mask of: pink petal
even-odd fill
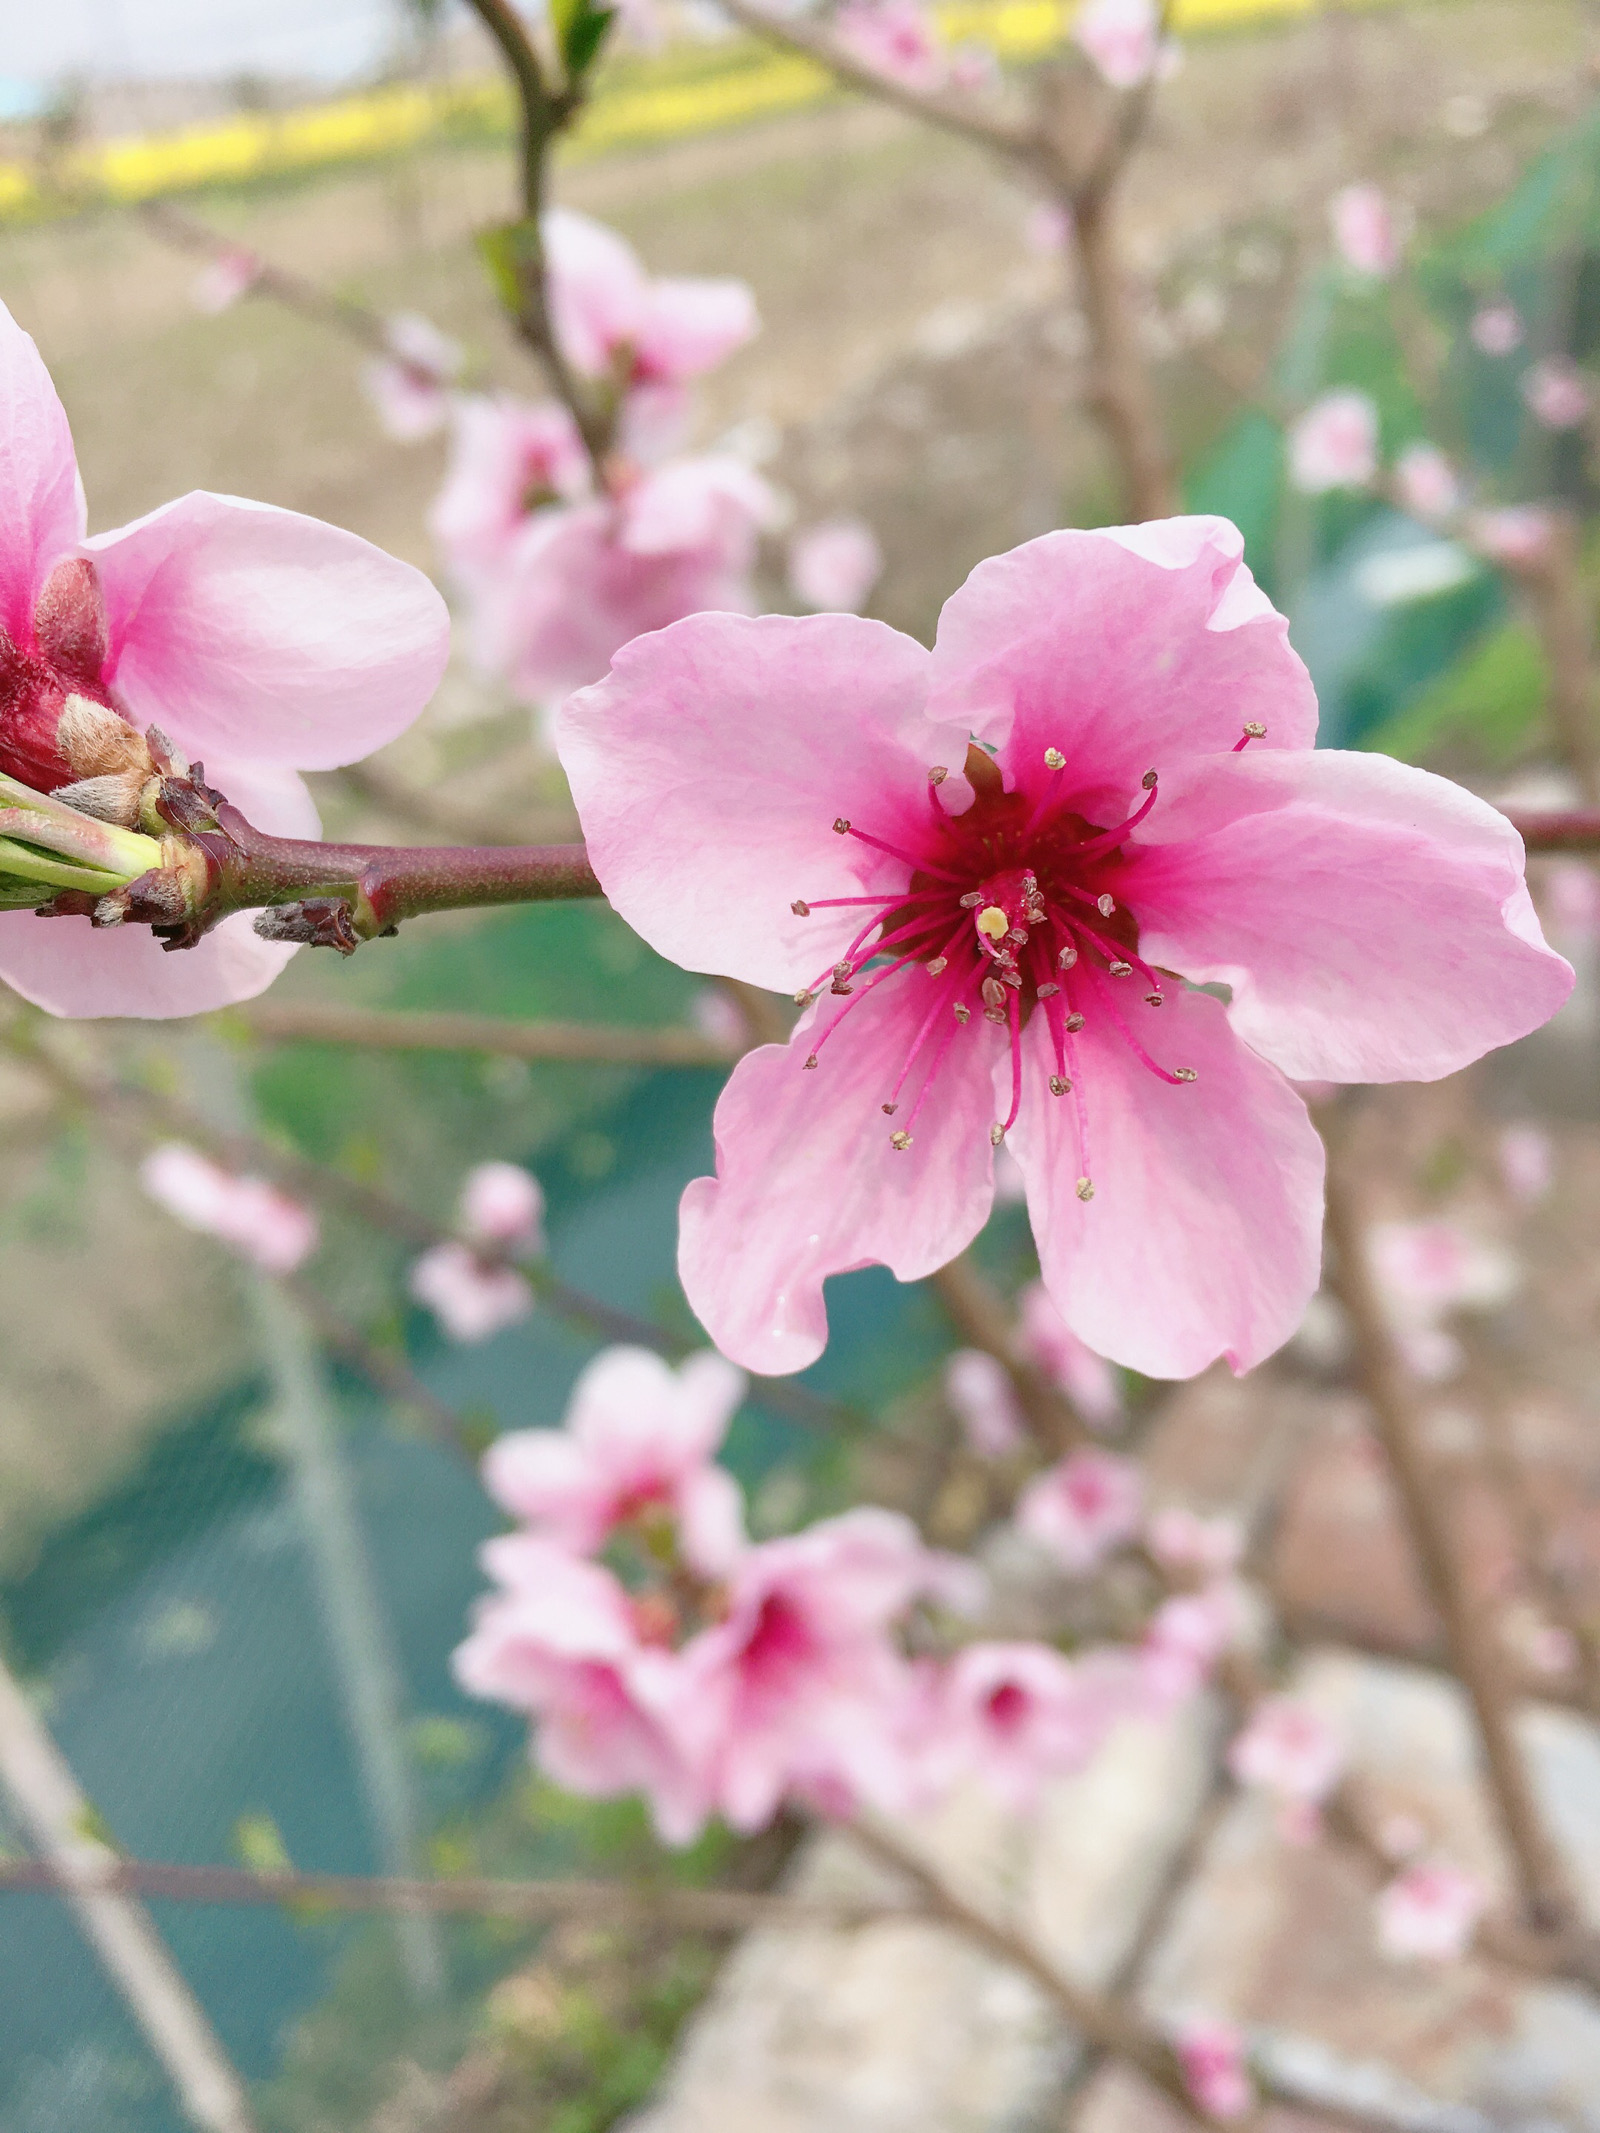
[[[1176,755],[1231,749],[1248,720],[1266,725],[1260,749],[1307,749],[1315,737],[1317,711],[1310,679],[1287,639],[1287,622],[1272,609],[1242,562],[1242,538],[1222,519],[1189,517],[1128,528],[1052,533],[978,565],[941,613],[929,705],[932,715],[968,724],[990,743],[1006,742],[1010,759],[1039,761],[1051,746],[1065,754],[1079,783],[1092,774],[1120,799],[1152,766],[1166,773]]]
[[[936,730],[921,714],[929,659],[922,646],[877,622],[846,616],[744,618],[701,614],[624,647],[606,680],[571,697],[557,718],[558,746],[597,872],[614,907],[658,952],[692,971],[714,971],[780,990],[795,990],[826,968],[859,927],[865,912],[792,914],[792,901],[861,894],[878,885],[903,887],[906,867],[830,829],[840,817],[889,842],[923,833],[929,765],[942,761],[953,773],[941,791],[953,813],[968,803],[968,789],[957,773],[965,755],[965,733]]]
[[[679,1271],[689,1303],[723,1352],[757,1373],[780,1374],[803,1368],[823,1352],[827,1337],[824,1278],[872,1263],[884,1263],[902,1282],[925,1277],[961,1251],[982,1228],[992,1201],[990,1070],[995,1048],[975,1026],[951,1051],[907,1151],[890,1147],[890,1122],[878,1108],[899,1075],[919,1020],[886,991],[853,1010],[827,1041],[817,1070],[801,1067],[823,1015],[839,1005],[830,998],[803,1021],[794,1041],[749,1052],[736,1066],[716,1108],[717,1177],[693,1180],[681,1202]]]
[[[209,760],[220,753],[320,770],[353,761],[393,738],[413,721],[432,693],[448,657],[449,619],[442,599],[423,574],[344,530],[271,506],[196,491],[86,546],[99,568],[111,624],[112,661],[108,672],[136,725],[158,724],[185,750]]]
[[[1556,1011],[1572,987],[1570,966],[1544,944],[1524,888],[1522,846],[1512,827],[1490,805],[1448,781],[1373,753],[1258,754],[1249,752],[1200,766],[1153,810],[1148,829],[1161,843],[1137,859],[1141,948],[1157,964],[1176,968],[1193,982],[1223,982],[1234,988],[1229,1017],[1242,1038],[1292,1078],[1361,1082],[1439,1078],[1540,1025]]]
[[[0,302],[0,627],[19,645],[29,642],[35,595],[55,563],[72,553],[84,535],[85,515],[69,424],[36,346]]]
[[[569,363],[586,375],[597,375],[609,368],[616,349],[633,343],[646,313],[649,283],[634,252],[621,237],[601,223],[573,211],[558,208],[548,211],[541,220],[556,330]]]
[[[735,279],[664,278],[650,283],[633,346],[638,373],[648,380],[670,382],[695,376],[709,370],[754,336],[760,327],[753,295],[747,284]]]
[[[1300,1099],[1281,1076],[1236,1039],[1220,1004],[1201,992],[1171,991],[1159,1018],[1147,1012],[1135,1026],[1163,1063],[1196,1069],[1197,1081],[1172,1087],[1138,1062],[1103,1005],[1109,994],[1126,1018],[1141,1014],[1136,995],[1108,977],[1093,977],[1074,988],[1088,1025],[1077,1039],[1095,1195],[1087,1204],[1074,1191],[1081,1168],[1072,1097],[1052,1097],[1047,1086],[1053,1063],[1038,1014],[1026,1035],[1023,1107],[1009,1137],[1027,1180],[1029,1210],[1046,1286],[1071,1329],[1096,1352],[1152,1377],[1188,1377],[1222,1354],[1237,1372],[1250,1368],[1291,1337],[1318,1282],[1324,1151]]]
[[[47,1013],[70,1018],[121,1016],[163,1020],[202,1013],[258,996],[277,978],[295,951],[292,946],[262,940],[253,931],[253,914],[244,911],[226,920],[192,949],[169,952],[145,925],[97,931],[84,918],[39,919],[30,912],[0,913],[0,980]],[[314,837],[321,832],[315,805],[300,778],[277,765],[216,763],[207,765],[207,776],[261,828],[283,836]]]

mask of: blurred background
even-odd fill
[[[695,1338],[672,1272],[677,1194],[710,1164],[710,1110],[740,1025],[728,999],[658,961],[606,910],[575,905],[425,921],[345,964],[302,954],[263,1005],[184,1026],[55,1026],[0,997],[0,1646],[71,1764],[98,1827],[140,1856],[355,1871],[631,1871],[768,1885],[793,1833],[660,1861],[635,1810],[573,1802],[530,1778],[518,1722],[457,1692],[447,1666],[481,1582],[473,1550],[498,1524],[472,1463],[496,1429],[556,1421],[572,1378],[606,1333],[571,1290]],[[1318,684],[1328,742],[1381,749],[1533,802],[1578,796],[1547,725],[1548,657],[1513,579],[1377,494],[1306,495],[1286,478],[1286,430],[1324,390],[1354,386],[1378,404],[1386,458],[1425,437],[1496,507],[1557,500],[1577,515],[1586,613],[1596,589],[1594,421],[1541,422],[1520,383],[1532,359],[1600,360],[1600,129],[1592,11],[1573,0],[1403,0],[1366,6],[1238,3],[1178,10],[1184,51],[1127,174],[1126,263],[1190,505],[1234,517]],[[148,212],[158,202],[374,315],[419,311],[464,347],[477,381],[536,390],[473,247],[477,228],[514,212],[509,108],[486,43],[461,9],[358,0],[62,0],[9,11],[0,44],[0,295],[37,340],[70,413],[96,532],[195,486],[270,500],[344,525],[426,568],[446,440],[392,441],[361,392],[361,351],[328,323],[260,292],[211,316],[195,302],[201,260]],[[1085,327],[1056,233],[993,158],[762,50],[702,0],[674,0],[653,46],[621,37],[557,166],[558,198],[618,228],[655,273],[739,275],[754,287],[764,330],[703,385],[694,433],[759,465],[801,527],[846,514],[871,526],[885,559],[867,610],[921,637],[976,560],[1043,531],[1117,516],[1115,476],[1084,400]],[[1455,1298],[1450,1365],[1426,1395],[1479,1587],[1524,1678],[1557,1708],[1587,1711],[1593,1678],[1580,1628],[1600,1604],[1600,1104],[1595,891],[1578,861],[1536,869],[1540,908],[1581,983],[1554,1026],[1447,1085],[1385,1092],[1351,1128],[1377,1212],[1450,1223],[1500,1270]],[[599,2132],[645,2105],[724,1961],[726,1943],[670,1931],[628,1936],[153,1903],[153,1914],[272,2133]],[[1438,1634],[1400,1542],[1328,1301],[1289,1353],[1247,1382],[1123,1389],[1159,1485],[1201,1510],[1270,1508],[1259,1547],[1280,1619],[1324,1652],[1430,1664]],[[870,1272],[834,1284],[831,1350],[806,1380],[860,1419],[845,1431],[759,1398],[742,1411],[727,1453],[766,1534],[865,1495],[915,1507],[936,1537],[967,1539],[981,1522],[981,1477],[953,1443],[939,1372],[951,1340],[935,1297]],[[64,1905],[0,1894],[0,2129],[178,2133],[182,2109]],[[376,840],[560,838],[570,817],[540,719],[458,657],[420,725],[361,773],[313,779],[330,833]],[[149,1201],[137,1165],[156,1142],[203,1138],[318,1163],[350,1189],[328,1202],[309,1290],[231,1263]],[[407,1271],[476,1162],[519,1162],[543,1183],[553,1280],[534,1311],[482,1341],[454,1342],[407,1290]],[[1491,1990],[1391,1983],[1348,2022],[1439,2069],[1510,2036],[1524,2057],[1475,2091],[1483,2125],[1599,2125],[1600,2048],[1515,2021]],[[304,1041],[292,1017],[327,1005],[698,1032],[699,1064],[649,1065]],[[831,2104],[820,2089],[773,2128],[1089,2124],[1042,2044],[1027,2080]],[[1304,1952],[1343,1931],[1336,1896],[1298,1884],[1245,1966],[1313,2028],[1341,1995]],[[1354,181],[1382,185],[1404,237],[1400,274],[1353,276],[1329,240],[1329,198]],[[1022,75],[1060,38],[1064,16],[996,0],[953,24]],[[980,1254],[1004,1288],[1032,1272],[1024,1219],[1000,1210]],[[1517,363],[1480,346],[1471,322],[1503,299],[1521,321]],[[792,608],[781,532],[762,551],[761,604]],[[1156,2128],[1160,2106],[1134,2101],[1094,2123]]]

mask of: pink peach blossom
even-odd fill
[[[429,527],[444,563],[456,583],[471,583],[479,572],[503,563],[529,520],[553,504],[573,501],[587,493],[589,469],[582,441],[568,411],[554,402],[526,403],[507,396],[466,395],[456,399],[451,416],[451,450],[445,481],[429,512]]]
[[[690,1302],[724,1353],[760,1373],[803,1368],[826,1344],[825,1277],[875,1261],[917,1280],[966,1247],[991,1211],[994,1144],[1007,1137],[1024,1171],[1044,1283],[1071,1330],[1096,1353],[1154,1376],[1191,1375],[1219,1354],[1246,1369],[1290,1337],[1318,1280],[1322,1147],[1287,1076],[1363,1081],[1443,1076],[1550,1017],[1573,978],[1538,933],[1516,833],[1482,800],[1383,756],[1313,751],[1315,704],[1309,681],[1226,521],[1198,518],[1047,536],[981,565],[945,607],[933,652],[881,624],[849,616],[695,616],[623,647],[607,680],[570,698],[557,717],[558,744],[597,872],[613,905],[655,949],[686,967],[800,993],[810,1002],[790,1043],[747,1053],[716,1107],[717,1176],[692,1182],[681,1205],[680,1273]],[[1189,985],[1226,984],[1228,1005]]]
[[[631,248],[617,234],[589,217],[558,207],[542,219],[553,319],[566,358],[583,376],[609,376],[622,385],[679,384],[714,367],[755,335],[760,325],[750,289],[737,279],[649,278]]]
[[[1448,457],[1434,445],[1420,441],[1405,447],[1396,461],[1394,471],[1396,495],[1402,509],[1425,523],[1449,518],[1460,508],[1462,501],[1461,483]]]
[[[1329,217],[1335,243],[1346,264],[1359,275],[1386,279],[1394,273],[1399,257],[1399,245],[1389,204],[1381,189],[1367,182],[1342,187],[1329,201]]]
[[[494,1160],[475,1166],[464,1181],[459,1212],[459,1225],[469,1241],[538,1255],[543,1249],[543,1191],[537,1179],[521,1166]]]
[[[676,1518],[684,1557],[705,1577],[722,1576],[744,1548],[740,1495],[733,1478],[710,1462],[744,1393],[744,1374],[712,1352],[692,1356],[675,1370],[651,1351],[618,1345],[595,1357],[576,1381],[563,1428],[522,1430],[500,1436],[487,1452],[482,1467],[485,1486],[503,1507],[533,1531],[576,1553],[596,1552],[616,1528],[652,1514]]]
[[[795,535],[788,545],[787,563],[790,588],[805,605],[819,611],[858,612],[881,575],[885,559],[872,529],[861,519],[841,518],[820,523]]]
[[[451,1339],[468,1344],[483,1340],[528,1316],[533,1308],[533,1294],[526,1279],[512,1267],[482,1259],[465,1244],[451,1240],[430,1248],[414,1262],[407,1281],[411,1295],[430,1309]]]
[[[1526,1122],[1508,1124],[1497,1137],[1496,1154],[1501,1177],[1511,1196],[1525,1203],[1535,1203],[1548,1195],[1554,1180],[1554,1148],[1550,1135],[1539,1126]]]
[[[1492,357],[1502,357],[1514,351],[1524,340],[1523,322],[1515,307],[1509,301],[1501,300],[1480,306],[1473,316],[1469,329],[1471,339],[1481,352]]]
[[[1175,48],[1160,43],[1160,14],[1154,0],[1083,0],[1073,26],[1073,37],[1110,86],[1125,91],[1141,85],[1154,71],[1167,72],[1175,62]]]
[[[156,1147],[140,1165],[140,1180],[146,1193],[187,1227],[219,1238],[265,1272],[284,1276],[297,1269],[317,1246],[320,1225],[312,1212],[269,1183],[255,1176],[235,1176],[186,1144],[174,1142]]]
[[[453,384],[464,366],[464,350],[421,314],[402,311],[383,322],[389,353],[369,362],[361,372],[361,385],[386,434],[398,442],[417,442],[442,430],[450,416]]]
[[[708,986],[698,989],[690,1005],[690,1021],[695,1029],[710,1040],[731,1050],[743,1050],[749,1042],[749,1030],[744,1014],[727,992]]]
[[[704,1781],[661,1716],[683,1692],[677,1656],[643,1640],[629,1595],[611,1573],[536,1537],[511,1534],[485,1544],[483,1565],[505,1590],[480,1602],[472,1633],[454,1655],[455,1674],[467,1692],[528,1712],[537,1722],[532,1749],[539,1764],[556,1783],[581,1795],[604,1797],[643,1791],[664,1841],[681,1845],[699,1832],[710,1808]]]
[[[1187,1700],[1205,1684],[1216,1664],[1232,1643],[1238,1627],[1239,1605],[1235,1587],[1221,1579],[1194,1593],[1176,1595],[1162,1603],[1148,1623],[1137,1654],[1140,1685],[1145,1706],[1155,1714]]]
[[[962,1426],[968,1447],[982,1458],[1003,1458],[1020,1449],[1027,1439],[1027,1430],[1010,1378],[1002,1364],[989,1354],[971,1348],[953,1352],[946,1361],[944,1376],[945,1399]]]
[[[1045,1644],[1019,1642],[970,1644],[945,1669],[938,1706],[935,1755],[946,1757],[953,1768],[975,1775],[1002,1805],[1018,1813],[1031,1810],[1046,1779],[1079,1769],[1095,1754],[1121,1707],[1101,1692],[1092,1670],[1081,1670]]]
[[[1229,2120],[1240,2117],[1253,2110],[1258,2099],[1248,2071],[1248,2047],[1242,2032],[1232,2023],[1209,2017],[1193,2017],[1179,2026],[1173,2043],[1191,2096],[1202,2111],[1214,2119]]]
[[[1545,864],[1541,889],[1541,901],[1557,938],[1566,940],[1575,948],[1593,941],[1600,933],[1600,884],[1591,865],[1579,859],[1556,859]]]
[[[1427,1382],[1439,1382],[1455,1374],[1462,1361],[1462,1350],[1442,1324],[1447,1315],[1462,1309],[1490,1309],[1508,1300],[1520,1283],[1520,1268],[1510,1252],[1453,1222],[1437,1219],[1417,1222],[1391,1221],[1373,1225],[1367,1240],[1372,1267],[1391,1326],[1413,1373]]]
[[[913,1603],[924,1596],[968,1606],[975,1600],[973,1566],[927,1551],[906,1519],[874,1507],[861,1507],[791,1536],[750,1549],[737,1561],[727,1582],[727,1617],[692,1640],[680,1654],[687,1688],[674,1707],[679,1737],[697,1768],[703,1757],[715,1805],[735,1829],[764,1827],[792,1787],[825,1785],[834,1799],[900,1804],[908,1793],[907,1730],[922,1693],[920,1682],[891,1640],[890,1631]]]
[[[1264,1789],[1286,1804],[1319,1805],[1329,1797],[1341,1774],[1345,1759],[1343,1743],[1335,1728],[1311,1705],[1290,1695],[1263,1698],[1228,1747],[1228,1768],[1239,1783]]]
[[[67,696],[77,695],[112,710],[140,731],[155,723],[262,829],[302,838],[318,834],[317,813],[296,769],[326,769],[358,759],[406,729],[432,693],[448,654],[448,614],[423,575],[345,531],[279,508],[195,491],[118,530],[89,538],[68,422],[32,341],[0,306],[0,770],[45,793],[73,783],[82,773],[63,755],[57,728]],[[192,949],[170,954],[146,926],[92,929],[85,921],[0,913],[0,979],[56,1015],[187,1016],[256,995],[272,982],[293,949],[258,938],[245,912],[226,920]]]
[[[1565,357],[1550,357],[1535,363],[1524,373],[1519,385],[1522,397],[1529,410],[1542,426],[1557,431],[1578,427],[1587,419],[1594,397],[1592,383],[1574,362]]]
[[[255,287],[263,271],[263,263],[256,254],[244,247],[229,247],[216,253],[198,273],[191,285],[191,300],[197,309],[209,315],[219,315],[229,310]]]
[[[1077,1450],[1029,1483],[1019,1499],[1016,1516],[1017,1527],[1042,1545],[1062,1568],[1074,1576],[1088,1575],[1108,1554],[1138,1533],[1142,1509],[1142,1480],[1134,1463],[1096,1449]]]
[[[1369,394],[1340,388],[1321,396],[1295,424],[1289,434],[1289,477],[1295,488],[1315,496],[1337,488],[1363,488],[1375,478],[1378,466],[1379,419],[1377,409]]]
[[[1041,255],[1054,256],[1067,250],[1072,234],[1072,218],[1069,211],[1059,202],[1052,200],[1038,200],[1029,207],[1023,225],[1024,240],[1029,249]]]
[[[1382,1952],[1394,1960],[1452,1961],[1465,1954],[1488,1903],[1488,1891],[1477,1878],[1445,1862],[1424,1862],[1407,1868],[1384,1888],[1377,1899],[1378,1942]]]
[[[1225,1577],[1240,1564],[1247,1538],[1240,1520],[1228,1514],[1202,1516],[1183,1506],[1166,1506],[1150,1515],[1145,1529],[1145,1544],[1152,1557],[1168,1572],[1196,1575],[1206,1579]]]
[[[891,80],[913,89],[939,88],[948,81],[950,64],[939,27],[918,0],[847,0],[832,20],[840,44],[867,67]]]
[[[1104,1428],[1119,1420],[1125,1410],[1121,1388],[1110,1365],[1073,1334],[1042,1282],[1028,1283],[1019,1296],[1019,1336],[1024,1352],[1058,1384],[1090,1427]]]
[[[1489,560],[1511,571],[1531,569],[1541,563],[1549,549],[1554,527],[1550,512],[1538,506],[1508,506],[1474,513],[1466,528],[1471,545]]]

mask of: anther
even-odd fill
[[[1085,1019],[1081,1012],[1075,1012],[1067,1015],[1064,1026],[1067,1033],[1074,1034],[1083,1028]]]
[[[991,1007],[984,1010],[985,1019],[999,1026],[1004,1026],[1007,1019],[1004,1009]]]
[[[1005,996],[1003,987],[999,980],[989,975],[982,982],[981,993],[985,1006],[992,1009],[1003,1007]]]
[[[810,915],[810,907],[805,901],[797,899],[791,903],[791,910],[795,915],[803,917]]]
[[[970,1022],[970,1008],[958,1002],[954,1007],[955,1018],[960,1025],[965,1026]]]
[[[853,975],[854,966],[847,960],[842,960],[833,967],[832,974],[835,980],[845,979]]]
[[[1072,1085],[1069,1078],[1059,1075],[1052,1075],[1049,1079],[1049,1088],[1052,1095],[1059,1097],[1069,1092]]]
[[[1145,773],[1141,781],[1143,789],[1150,791],[1156,788],[1158,781],[1158,772],[1153,768]]]
[[[1060,993],[1061,987],[1054,983],[1046,983],[1036,987],[1036,997],[1041,1000],[1053,997]]]
[[[792,997],[795,1005],[803,1007],[809,1005],[815,996],[811,991],[802,989],[794,993]]]
[[[1044,754],[1044,760],[1047,767],[1054,772],[1064,768],[1066,759],[1063,753],[1053,746],[1047,748]]]
[[[1131,974],[1133,966],[1129,963],[1120,959],[1111,961],[1108,967],[1110,974],[1121,977]]]
[[[1005,1127],[998,1122],[991,1124],[989,1135],[992,1147],[999,1148],[1005,1136]]]
[[[1174,1078],[1179,1081],[1189,1083],[1197,1081],[1198,1077],[1197,1070],[1186,1067],[1174,1069]]]
[[[848,996],[854,989],[846,978],[835,977],[830,986],[830,993],[834,996]]]
[[[1265,724],[1251,721],[1244,724],[1243,731],[1246,736],[1252,739],[1258,739],[1266,737],[1267,731]]]
[[[815,1053],[808,1055],[803,1064],[803,1070],[812,1070],[817,1068],[818,1064],[818,1055]]]
[[[1114,914],[1116,907],[1114,899],[1109,893],[1102,893],[1097,899],[1097,907],[1101,916],[1108,918]]]
[[[892,1133],[890,1137],[890,1146],[897,1151],[903,1152],[909,1149],[912,1144],[912,1137],[910,1133],[902,1129]]]
[[[982,891],[973,891],[963,894],[959,901],[960,908],[971,910],[985,903],[987,899]]]
[[[949,775],[948,767],[940,765],[936,765],[929,768],[927,775],[930,785],[937,786],[943,783]]]
[[[881,1108],[884,1114],[891,1116],[897,1112],[899,1104],[891,1102],[882,1105]]]
[[[1060,949],[1057,959],[1058,967],[1062,969],[1071,969],[1078,960],[1078,951],[1075,945],[1069,943]]]
[[[1075,1188],[1076,1194],[1080,1201],[1087,1203],[1093,1199],[1095,1190],[1093,1183],[1087,1176],[1078,1178]]]
[[[832,826],[835,832],[842,835],[848,833],[851,827],[850,821],[846,818],[836,818]]]
[[[948,959],[942,955],[936,957],[928,962],[925,967],[928,974],[935,977],[941,975],[947,967]]]
[[[1164,1004],[1164,995],[1159,992],[1151,992],[1144,997],[1147,1004],[1153,1007],[1159,1007]]]

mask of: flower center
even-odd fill
[[[997,1147],[1019,1114],[1022,1090],[1021,1032],[1037,1013],[1044,1014],[1053,1060],[1051,1095],[1073,1097],[1079,1156],[1078,1196],[1094,1197],[1077,1043],[1088,1005],[1108,1017],[1143,1066],[1169,1085],[1193,1082],[1194,1069],[1161,1065],[1144,1046],[1129,1020],[1138,1007],[1158,1009],[1174,980],[1140,955],[1138,921],[1122,899],[1130,864],[1125,842],[1158,802],[1158,772],[1146,772],[1137,802],[1119,823],[1102,827],[1077,811],[1065,786],[1066,758],[1054,747],[1045,752],[1046,781],[1032,792],[1006,792],[998,764],[974,743],[964,766],[976,800],[962,816],[947,815],[937,793],[948,771],[930,769],[928,823],[911,850],[886,843],[866,827],[840,817],[833,829],[905,863],[906,886],[883,894],[794,902],[794,912],[859,905],[866,922],[839,959],[796,998],[806,1003],[824,988],[846,1002],[821,1030],[803,1065],[814,1070],[832,1032],[872,990],[917,968],[931,984],[904,1065],[880,1107],[893,1118],[916,1068],[926,1066],[908,1116],[890,1133],[891,1146],[904,1152],[945,1059],[977,1016],[1008,1030],[1012,1071],[1009,1113],[989,1129]],[[1112,989],[1084,985],[1089,971],[1129,984],[1125,1015]],[[1261,732],[1247,727],[1241,746]]]

